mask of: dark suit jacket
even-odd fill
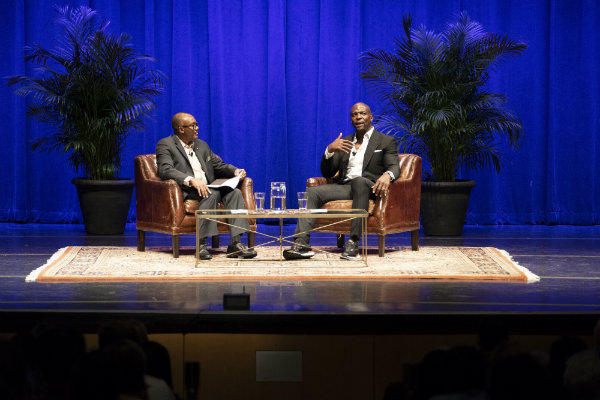
[[[189,176],[194,177],[193,169],[185,152],[185,150],[179,139],[175,134],[171,136],[161,139],[156,146],[156,159],[159,177],[164,180],[173,179],[179,184],[183,191],[185,200],[192,193],[198,193],[193,188],[183,185],[184,179]],[[193,147],[195,152],[206,175],[207,182],[211,183],[216,179],[233,177],[237,168],[232,165],[224,163],[219,157],[214,154],[206,142],[195,138]]]
[[[370,138],[364,157],[362,176],[374,182],[385,172],[388,170],[393,173],[395,178],[398,178],[400,174],[397,147],[395,138],[374,130]],[[346,176],[350,154],[342,152],[335,152],[333,156],[327,160],[324,154],[321,160],[321,172],[324,177],[331,178],[338,172],[338,182],[342,182]],[[350,134],[342,138],[351,141],[354,139],[354,134]]]

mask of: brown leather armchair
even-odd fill
[[[411,154],[399,154],[400,175],[391,185],[387,196],[369,201],[367,234],[378,234],[378,252],[380,257],[384,256],[386,234],[410,231],[412,250],[417,251],[419,247],[419,230],[420,224],[419,220],[420,208],[422,160],[419,156]],[[350,233],[350,220],[322,229],[318,229],[318,232],[338,233],[338,247],[344,247],[344,234]],[[352,209],[352,200],[336,200],[324,204],[322,208],[329,209]],[[334,180],[321,177],[307,179],[307,188],[327,183],[333,183]],[[317,218],[315,222],[314,229],[337,222],[333,219]]]
[[[134,162],[137,219],[136,223],[137,233],[137,245],[138,251],[145,251],[145,232],[150,231],[168,234],[172,235],[173,258],[177,258],[179,254],[179,235],[184,234],[196,234],[195,212],[198,208],[198,200],[183,200],[182,190],[174,180],[162,180],[157,176],[156,154],[148,154],[135,157]],[[256,209],[253,197],[253,182],[251,178],[246,177],[240,181],[238,187],[242,193],[247,209]],[[249,220],[251,230],[248,234],[248,246],[253,248],[256,229],[256,220]],[[227,226],[223,224],[218,224],[219,233],[228,233]],[[211,245],[215,248],[219,246],[218,236],[213,236]]]

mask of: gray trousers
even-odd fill
[[[211,194],[206,198],[198,198],[199,202],[198,210],[217,209],[218,203],[223,202],[225,209],[247,209],[241,191],[237,188],[233,190],[227,189],[220,189],[210,188]],[[232,241],[239,240],[239,235],[245,232],[249,231],[249,223],[247,218],[231,218],[226,221],[230,224],[235,226],[229,226],[229,231]],[[217,222],[206,219],[198,220],[200,236],[201,239],[218,234]]]
[[[375,197],[371,190],[375,182],[363,177],[358,177],[347,182],[340,184],[327,184],[311,187],[307,189],[307,209],[314,209],[319,208],[327,202],[335,200],[352,200],[352,208],[368,210],[369,199]],[[313,228],[315,220],[311,218],[299,219],[295,232],[295,240],[304,244],[309,244],[310,235],[309,232]],[[358,241],[362,233],[362,219],[356,218],[351,221],[350,239]]]

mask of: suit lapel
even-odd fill
[[[340,177],[342,181],[346,178],[348,167],[349,161],[349,157],[350,155],[346,153],[342,153],[341,158],[342,156],[340,171]]]
[[[178,137],[175,135],[173,135],[173,139],[175,146],[178,150],[182,156],[189,168],[189,171],[193,173],[193,168],[191,164],[186,151]],[[205,173],[207,172],[207,168],[204,160],[202,154],[200,147],[200,141],[195,138],[193,146],[194,152],[197,158],[200,162],[202,168]],[[208,180],[208,175],[207,178]]]
[[[172,137],[175,146],[189,166],[191,170],[191,165],[188,158],[187,154],[177,135],[173,135]]]
[[[205,172],[208,183],[210,183],[211,176],[210,178],[208,172],[209,171],[206,164],[206,160],[204,160],[203,153],[201,150],[201,144],[200,140],[196,139],[194,141],[194,151],[196,155],[196,156],[200,162],[203,171]]]
[[[346,177],[348,168],[350,153],[347,153],[341,152],[341,161],[339,173],[340,179],[343,181]],[[354,137],[354,135],[349,135],[349,136],[342,138],[344,139],[352,141]]]
[[[200,141],[198,140],[194,140],[194,153],[196,153],[196,157],[200,160],[200,165],[202,165],[202,169],[205,173],[207,171],[206,166],[206,162],[204,161],[204,157],[202,157],[202,153],[200,151]]]
[[[375,130],[373,130],[366,150],[365,151],[362,169],[363,174],[374,152],[378,147],[380,143],[381,139],[378,132]]]

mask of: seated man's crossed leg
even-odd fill
[[[364,177],[358,177],[341,184],[327,184],[311,187],[307,189],[307,209],[316,209],[321,208],[326,202],[337,200],[352,200],[352,208],[368,210],[369,200],[373,196],[371,188],[375,183]],[[315,220],[311,218],[299,219],[294,235],[294,242],[291,249],[285,250],[283,254],[286,260],[309,258],[315,254],[309,246],[310,240],[310,232],[314,225]],[[354,260],[359,258],[359,241],[362,234],[362,220],[359,218],[354,218],[351,222],[350,238],[346,243],[341,258],[345,259]]]
[[[217,209],[219,202],[223,202],[225,209],[242,209],[246,208],[241,191],[237,188],[232,190],[212,188],[209,196],[205,198],[199,198],[199,210]],[[227,258],[252,258],[256,256],[256,251],[253,249],[246,249],[241,243],[241,234],[250,230],[247,218],[231,218],[227,219],[231,242],[227,249]],[[202,218],[198,220],[200,236],[200,245],[198,255],[200,260],[207,260],[213,258],[206,247],[206,237],[218,235],[217,222],[207,219]]]

